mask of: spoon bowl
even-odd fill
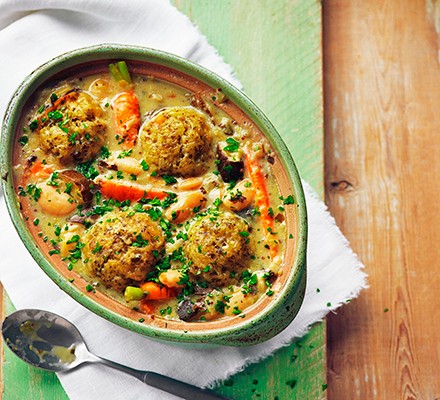
[[[69,371],[86,363],[100,363],[128,374],[140,380],[144,383],[185,399],[204,400],[227,399],[209,390],[197,387],[154,372],[137,370],[114,362],[90,353],[80,332],[71,322],[56,314],[46,311],[34,309],[23,309],[13,313],[4,320],[2,326],[2,334],[5,342],[11,351],[24,361],[35,367],[56,372]]]
[[[80,364],[81,360],[78,357],[78,351],[81,346],[85,346],[83,339],[77,328],[68,321],[61,317],[47,311],[26,309],[12,314],[5,319],[2,326],[2,333],[7,345],[19,358],[36,367],[51,371],[59,372],[69,370]]]

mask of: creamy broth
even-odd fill
[[[22,134],[17,137],[14,165],[14,180],[23,216],[53,259],[62,259],[67,270],[87,280],[86,290],[92,294],[99,291],[130,308],[158,317],[194,322],[244,315],[247,309],[263,296],[273,296],[284,265],[283,254],[287,236],[285,222],[285,209],[294,203],[292,196],[281,196],[273,175],[274,154],[268,142],[249,121],[236,119],[227,111],[235,107],[219,90],[210,96],[155,76],[137,74],[134,67],[129,82],[105,72],[51,82],[38,92],[22,121]]]

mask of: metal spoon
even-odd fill
[[[47,370],[58,372],[71,370],[85,363],[100,363],[129,374],[134,377],[149,385],[185,399],[196,400],[210,400],[227,399],[207,389],[202,389],[157,373],[137,370],[97,356],[89,352],[83,338],[78,330],[73,324],[62,317],[47,311],[27,309],[17,311],[10,315],[3,321],[2,328],[3,337],[8,347],[20,358],[33,366]]]

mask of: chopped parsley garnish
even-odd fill
[[[237,152],[239,148],[239,142],[234,139],[231,137],[230,137],[226,139],[228,146],[225,146],[224,149],[225,150],[229,152]]]
[[[40,198],[42,190],[42,189],[33,184],[29,184],[26,188],[26,193],[30,195],[36,202]]]
[[[250,210],[251,217],[252,216],[257,216],[261,215],[261,212],[260,212],[258,207],[256,207]]]
[[[172,192],[167,192],[168,196],[162,201],[161,205],[163,208],[167,208],[168,207],[172,204],[177,202],[177,194]]]
[[[290,195],[285,198],[284,198],[283,202],[285,205],[294,204],[294,199],[292,195]]]
[[[131,244],[132,246],[137,247],[145,247],[149,245],[149,241],[144,239],[141,234],[138,234],[136,237],[136,241],[133,241]]]
[[[220,198],[216,198],[213,203],[214,206],[218,208],[222,204],[222,200]]]
[[[73,237],[66,241],[66,244],[74,243],[78,242],[80,238],[79,235],[74,235]]]
[[[110,156],[110,152],[108,148],[106,146],[102,146],[101,150],[100,151],[99,157],[103,159],[108,158]]]
[[[157,207],[153,207],[149,209],[148,208],[145,212],[154,220],[152,221],[157,221],[162,215],[162,211],[158,208]]]
[[[171,306],[167,306],[167,307],[160,310],[161,317],[162,316],[163,316],[171,314],[172,310]]]
[[[103,215],[108,212],[113,211],[113,207],[109,205],[105,204],[106,205],[97,205],[92,208],[93,209],[88,212],[87,211],[87,216],[96,215]]]
[[[228,173],[232,171],[233,169],[232,165],[225,165],[223,169],[224,169],[224,171],[228,172]]]
[[[32,130],[30,131],[35,131],[38,127],[38,120],[34,120],[30,122],[29,127]]]
[[[127,157],[131,155],[133,150],[131,148],[130,150],[126,150],[121,152],[118,156],[117,158],[120,159]]]
[[[232,314],[236,315],[241,314],[242,311],[237,307],[239,306],[235,306],[232,312]]]
[[[95,247],[92,251],[93,254],[95,254],[102,250],[102,245],[99,245],[99,243],[96,243]]]
[[[69,137],[68,139],[70,143],[74,144],[76,141],[76,137],[78,136],[78,132],[73,132]]]
[[[172,184],[177,183],[177,179],[174,177],[170,175],[162,175],[162,179],[164,180],[167,185],[171,185]]]
[[[66,190],[65,188],[64,193],[69,194],[70,194],[73,186],[73,183],[71,182],[66,182]]]
[[[216,311],[222,314],[224,314],[226,305],[223,301],[217,300],[217,301],[214,307]]]
[[[28,136],[24,136],[26,135],[23,136],[18,139],[18,143],[19,142],[21,146],[25,146],[28,142]]]
[[[230,193],[230,201],[233,202],[239,201],[243,196],[242,197],[242,193],[238,188],[236,192],[237,193]]]
[[[82,248],[86,245],[83,243],[79,242],[79,237],[78,235],[74,235],[71,239],[66,242],[67,244],[72,243],[76,243],[75,248],[69,250],[69,255],[62,260],[68,260],[69,262],[68,267],[69,271],[73,269],[73,265],[78,262],[81,258],[81,252]],[[88,260],[84,260],[85,263]]]
[[[97,177],[99,173],[95,168],[93,164],[93,161],[88,161],[90,162],[81,163],[76,166],[76,170],[81,173],[87,178],[92,180]]]
[[[50,97],[51,102],[55,102],[58,98],[57,94],[56,93],[52,93]]]
[[[188,237],[187,233],[182,232],[178,232],[177,236],[176,234],[176,239],[181,239],[185,241],[189,238]]]
[[[92,285],[91,284],[87,284],[86,288],[85,288],[87,292],[93,292],[91,291],[95,292],[96,291]]]
[[[146,160],[142,160],[140,163],[140,164],[142,167],[143,171],[147,171],[149,169],[149,165],[144,161]]]
[[[50,186],[58,187],[58,182],[55,181],[58,179],[59,179],[59,173],[56,171],[51,174],[49,180],[45,183]]]
[[[258,278],[256,274],[252,274],[249,270],[246,270],[242,272],[241,276],[243,280],[242,291],[242,293],[246,294],[250,294],[253,290],[253,286],[257,284]]]
[[[55,111],[49,111],[47,114],[48,118],[52,119],[53,120],[58,120],[63,118],[63,114],[58,110],[53,110]]]

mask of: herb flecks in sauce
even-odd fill
[[[210,95],[195,93],[164,80],[131,74],[124,62],[111,66],[112,73],[74,78],[42,90],[23,120],[21,136],[17,138],[19,158],[16,170],[17,192],[24,207],[30,224],[39,229],[38,234],[48,246],[48,255],[63,260],[67,269],[84,277],[89,283],[81,289],[91,293],[102,291],[130,308],[168,319],[182,319],[186,321],[207,321],[220,318],[246,318],[245,311],[261,298],[276,294],[275,281],[283,265],[282,257],[286,232],[283,214],[295,201],[292,194],[282,198],[272,174],[270,158],[265,152],[269,145],[252,123],[240,125],[221,108],[228,102],[219,89]],[[142,117],[136,137],[130,136],[132,109]],[[115,98],[129,92],[125,105],[115,104]],[[57,142],[62,140],[68,153],[58,154]],[[82,108],[82,102],[92,105],[92,115]],[[45,213],[42,201],[53,213]],[[65,170],[70,171],[71,179],[65,179]],[[48,199],[48,190],[54,195]],[[122,117],[114,119],[116,112]]]

